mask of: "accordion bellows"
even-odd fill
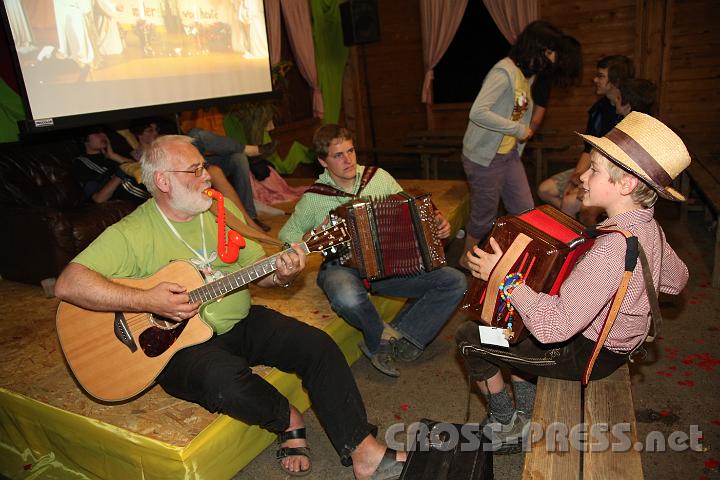
[[[355,199],[331,211],[332,219],[343,219],[346,223],[351,239],[349,251],[340,257],[340,264],[357,269],[362,277],[372,280],[396,276],[410,276],[443,267],[446,263],[443,245],[437,233],[437,226],[435,222],[435,209],[428,194],[415,197],[405,192],[374,199],[363,198]]]

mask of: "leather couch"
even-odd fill
[[[77,144],[72,141],[53,141],[45,142],[0,144],[0,228],[4,230],[0,235],[0,274],[2,278],[26,283],[37,284],[43,279],[56,277],[67,263],[93,240],[108,226],[116,222],[135,208],[132,203],[121,201],[111,201],[100,204],[85,201],[80,185],[72,176],[70,168],[71,162],[80,153]]]

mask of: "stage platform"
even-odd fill
[[[4,312],[0,324],[0,351],[3,361],[0,365],[0,474],[10,478],[107,479],[220,479],[232,477],[276,438],[269,432],[222,415],[209,413],[200,407],[168,396],[157,385],[135,400],[119,404],[100,404],[85,394],[75,382],[65,364],[56,336],[54,322],[58,299],[45,299],[41,288],[2,280],[0,284]],[[350,365],[358,359],[360,334],[336,316],[315,281],[321,257],[315,253],[309,257],[305,274],[288,289],[266,289],[251,287],[254,303],[266,305],[324,330],[339,344]],[[454,232],[464,224],[469,214],[468,190],[465,181],[401,180],[405,190],[430,192],[434,202],[450,221]],[[303,412],[309,407],[309,401],[297,377],[268,367],[257,367],[257,371],[284,394]],[[402,300],[386,297],[373,297],[384,318],[391,318],[402,306]],[[288,216],[267,218],[275,236]],[[292,212],[292,203],[278,206]],[[266,247],[267,254],[277,251]]]

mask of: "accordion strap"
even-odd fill
[[[613,325],[625,296],[629,284],[638,259],[639,251],[639,243],[637,238],[631,232],[624,230],[604,230],[594,229],[588,231],[589,235],[594,237],[602,234],[611,233],[619,233],[625,236],[627,247],[625,257],[625,266],[619,287],[615,295],[602,329],[586,365],[582,378],[582,384],[587,385],[589,381],[594,365],[607,338]]]
[[[378,166],[366,166],[362,175],[357,193],[354,194],[348,193],[335,187],[322,183],[316,182],[309,187],[306,191],[306,193],[314,193],[328,196],[357,197],[361,194],[364,189],[378,170]]]

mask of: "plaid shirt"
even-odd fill
[[[296,205],[292,215],[280,230],[278,237],[281,241],[290,243],[300,241],[305,233],[321,224],[325,219],[330,211],[350,201],[353,197],[331,196],[306,192]],[[374,198],[399,192],[403,189],[390,174],[379,167],[360,195]],[[357,165],[356,177],[352,190],[345,190],[333,181],[327,169],[318,177],[317,182],[328,185],[353,194],[358,192],[365,166]]]
[[[541,343],[553,343],[567,340],[579,332],[592,341],[597,340],[624,272],[624,258],[626,250],[625,237],[619,234],[607,234],[596,239],[592,247],[578,262],[561,287],[559,295],[552,296],[534,291],[524,284],[515,289],[511,296],[512,303],[523,318],[524,324]],[[653,218],[654,208],[632,210],[604,221],[599,227],[628,230],[638,237],[652,269],[652,278],[658,292],[677,294],[685,287],[689,276],[687,267],[667,242],[661,228]],[[604,346],[615,352],[626,352],[631,350],[643,340],[650,327],[650,308],[640,261],[638,261],[617,317]]]

